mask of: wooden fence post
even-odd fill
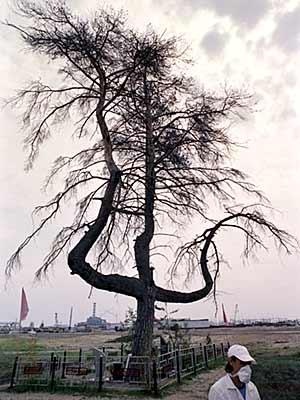
[[[179,384],[181,383],[180,366],[180,353],[178,349],[176,350],[175,351],[176,368],[177,382]]]
[[[192,348],[192,363],[194,375],[198,374],[197,373],[197,368],[196,359],[195,348]]]
[[[66,364],[67,351],[65,350],[63,354],[62,370],[62,373],[61,378],[63,379],[65,378],[65,374]]]
[[[224,345],[225,344],[221,343],[221,351],[222,357],[224,360],[225,356]]]
[[[50,388],[51,386],[52,370],[53,366],[54,352],[51,352],[50,357],[50,363],[49,376],[50,380],[49,384]]]
[[[121,343],[121,361],[123,364],[124,350],[124,343]]]
[[[16,374],[18,362],[18,356],[16,356],[14,361],[12,373],[11,378],[10,384],[10,388],[13,388],[14,384],[14,382]]]
[[[204,359],[205,367],[208,368],[208,360],[207,347],[205,344],[203,347],[203,355]]]
[[[155,395],[158,395],[159,392],[158,387],[158,382],[157,367],[157,363],[155,359],[154,359],[152,363],[152,370],[153,386],[153,391]]]
[[[214,359],[216,362],[217,358],[217,353],[216,344],[213,344],[213,353]]]
[[[79,356],[78,360],[79,368],[81,367],[82,361],[82,348],[80,348],[79,351]]]
[[[203,359],[203,347],[201,342],[199,345],[199,353],[202,354],[202,361]]]
[[[55,380],[56,362],[57,361],[56,356],[53,355],[53,352],[51,356],[50,371],[50,390],[52,391],[54,388]]]
[[[103,357],[104,356],[100,355],[99,360],[99,375],[98,380],[99,378],[98,383],[98,391],[102,391],[103,385],[103,372],[104,374],[103,367],[104,369]]]

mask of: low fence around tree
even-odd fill
[[[212,363],[225,358],[229,346],[229,342],[225,345],[222,343],[218,345],[213,344],[205,346],[201,345],[179,349],[173,351],[165,354],[161,354],[157,359],[152,361],[153,364],[152,369],[152,390],[156,392],[175,382],[180,384],[181,380],[191,375],[195,375],[200,371],[208,368]]]
[[[229,345],[222,344],[201,345],[179,349],[153,357],[136,357],[114,349],[95,349],[88,351],[69,352],[64,351],[40,355],[16,355],[12,368],[10,382],[10,387],[35,388],[47,388],[51,391],[59,390],[67,387],[75,389],[95,391],[100,392],[104,389],[143,390],[151,391],[157,394],[160,390],[173,383],[181,383],[182,379],[190,375],[195,375],[200,371],[206,369],[214,362],[224,358]]]

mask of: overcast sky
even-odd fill
[[[272,0],[140,0],[114,1],[105,4],[124,6],[128,11],[130,22],[142,30],[149,22],[159,31],[183,36],[191,46],[195,62],[191,71],[207,89],[218,89],[226,83],[238,88],[247,88],[259,101],[256,113],[243,123],[235,127],[234,134],[244,146],[235,156],[233,165],[242,168],[256,185],[267,195],[275,209],[280,211],[272,216],[276,223],[300,238],[300,191],[299,186],[300,146],[300,79],[299,74],[300,48],[300,0]],[[29,173],[24,172],[25,155],[22,149],[22,136],[16,110],[5,108],[1,113],[1,133],[0,137],[1,159],[0,181],[1,185],[0,210],[1,214],[0,251],[1,261],[0,280],[0,321],[13,320],[18,318],[21,287],[25,287],[30,309],[28,321],[52,323],[56,311],[61,322],[67,322],[70,307],[74,305],[74,320],[84,320],[91,312],[93,302],[97,302],[97,314],[112,321],[124,318],[127,307],[134,306],[134,300],[102,291],[94,291],[92,297],[88,299],[89,288],[80,278],[69,274],[65,260],[61,259],[57,266],[42,283],[34,283],[34,274],[51,238],[55,233],[55,225],[51,226],[23,255],[24,268],[13,276],[5,289],[4,267],[9,256],[20,242],[32,229],[31,210],[48,198],[39,190],[52,160],[58,155],[57,144],[52,139],[42,152],[34,170]],[[271,317],[300,317],[300,278],[299,255],[278,254],[271,246],[268,253],[260,253],[258,260],[243,264],[240,257],[239,237],[230,233],[222,238],[222,249],[231,264],[231,268],[223,267],[219,285],[219,302],[224,303],[229,317],[233,316],[235,304],[239,304],[240,318]],[[51,74],[51,66],[23,51],[21,42],[17,39],[15,33],[0,27],[0,85],[1,97],[12,95],[16,89],[21,87],[29,80]],[[213,318],[215,309],[212,301],[200,301],[194,304],[179,306],[178,317]],[[86,13],[102,2],[91,0],[69,0],[70,4],[79,11]],[[11,16],[9,9],[1,4],[1,20]],[[68,149],[72,143],[66,140],[58,145],[60,151]],[[200,223],[195,221],[190,232],[197,232]],[[199,285],[196,279],[190,288],[195,290]]]

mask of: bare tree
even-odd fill
[[[73,134],[84,143],[93,140],[93,144],[72,156],[58,156],[46,181],[46,187],[58,176],[65,175],[65,185],[47,204],[37,207],[35,213],[44,213],[37,228],[21,244],[8,262],[7,275],[20,261],[20,253],[59,212],[64,202],[70,203],[77,196],[74,221],[60,230],[37,273],[38,277],[46,272],[64,251],[68,251],[68,264],[72,274],[76,274],[94,288],[110,291],[133,297],[137,300],[137,317],[133,347],[133,354],[149,354],[151,350],[155,302],[174,303],[190,303],[207,297],[213,290],[221,260],[214,238],[219,230],[233,228],[242,231],[245,236],[245,256],[266,244],[261,234],[270,234],[278,245],[288,252],[293,245],[293,238],[264,217],[262,205],[266,200],[246,179],[244,173],[227,165],[234,144],[229,135],[229,128],[234,121],[242,117],[251,104],[251,97],[237,91],[229,90],[220,95],[204,91],[195,80],[184,73],[189,65],[179,39],[160,36],[150,28],[143,34],[128,28],[124,13],[101,9],[90,20],[74,14],[63,1],[52,1],[41,4],[26,0],[18,0],[17,9],[26,22],[22,26],[7,21],[7,25],[19,32],[24,43],[29,49],[56,62],[59,82],[55,88],[36,80],[18,94],[12,103],[24,105],[23,121],[26,132],[25,143],[29,151],[28,168],[32,167],[40,148],[56,128],[69,134],[63,123],[69,118],[74,128]],[[181,225],[181,229],[192,218],[197,218],[209,227],[192,242],[178,246],[173,272],[184,265],[191,276],[199,267],[205,284],[201,289],[191,292],[183,292],[161,288],[154,282],[152,261],[155,254],[164,252],[163,242],[158,235],[169,235],[171,227]],[[242,193],[253,196],[259,204],[247,207],[235,206],[235,196]],[[210,203],[217,199],[224,212],[224,218],[218,221],[210,218]],[[133,261],[136,272],[135,276],[116,273],[116,269],[126,265]],[[87,258],[92,248],[96,249],[96,260],[88,262]]]

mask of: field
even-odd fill
[[[215,343],[225,342],[245,344],[251,349],[257,359],[258,363],[254,368],[253,381],[257,384],[263,400],[300,400],[300,328],[224,328],[194,331],[192,337],[194,343],[204,342],[208,332]],[[79,348],[88,349],[94,347],[101,347],[105,345],[111,340],[115,339],[118,335],[113,333],[100,333],[102,334],[68,335],[40,335],[36,338],[16,337],[0,337],[0,373],[5,363],[9,362],[7,357],[1,357],[1,352],[10,350],[17,351],[25,350],[33,353],[37,351],[48,351],[55,349],[78,350]],[[200,374],[195,378],[186,382],[179,387],[172,387],[162,396],[168,400],[190,400],[194,399],[203,400],[207,399],[207,393],[210,385],[219,377],[223,375],[223,368],[219,368]],[[0,392],[0,400],[79,400],[88,399],[93,400],[98,397],[87,397],[83,395],[77,395],[25,393],[12,393]],[[109,399],[125,399],[124,394],[120,397],[110,395]]]

